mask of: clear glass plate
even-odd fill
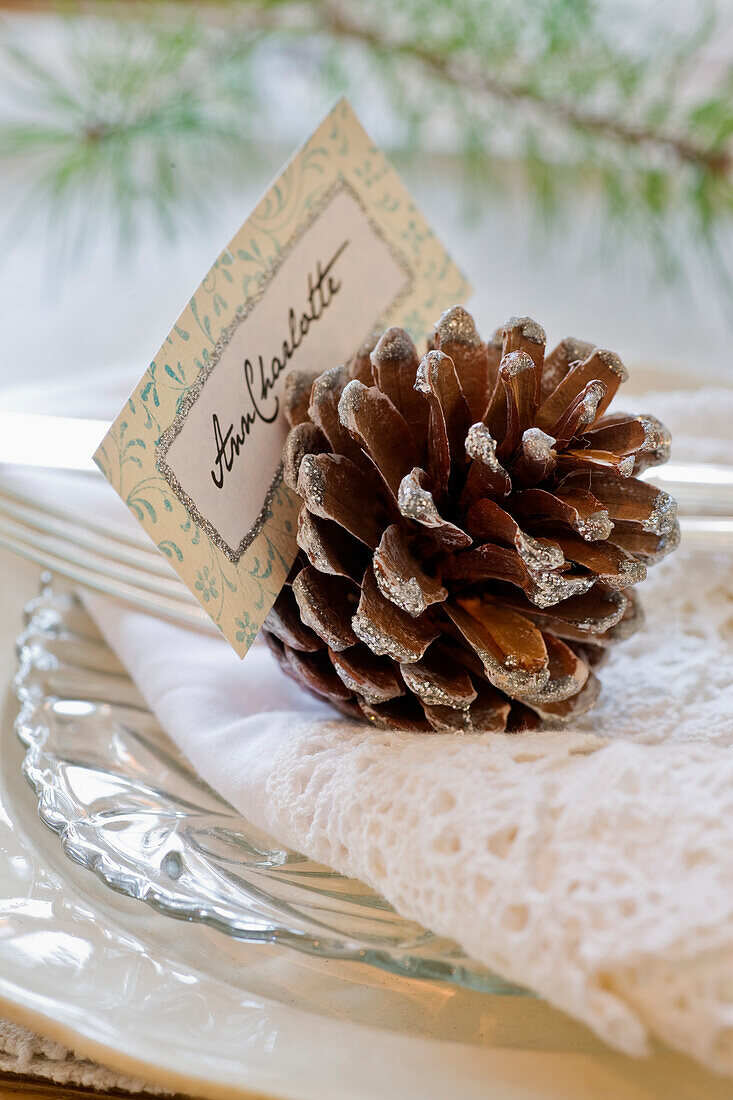
[[[453,942],[436,936],[398,914],[368,887],[283,847],[254,828],[195,774],[156,722],[128,676],[77,599],[46,591],[26,608],[25,629],[17,640],[19,667],[13,684],[21,707],[15,728],[26,748],[23,771],[37,794],[40,817],[59,837],[65,853],[113,889],[143,901],[172,917],[207,924],[237,939],[283,944],[320,957],[361,961],[400,975],[457,983],[482,992],[529,995],[467,958]]]

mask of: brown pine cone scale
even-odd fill
[[[641,624],[641,610],[631,588],[645,577],[647,567],[675,548],[679,540],[675,501],[637,475],[669,458],[670,436],[656,418],[607,411],[627,373],[617,355],[589,343],[567,338],[545,356],[545,331],[530,318],[512,318],[487,342],[481,341],[470,313],[457,305],[442,315],[422,360],[408,334],[395,327],[366,343],[350,363],[315,376],[292,372],[286,387],[286,408],[291,428],[284,451],[283,478],[303,501],[298,521],[299,556],[263,628],[263,636],[287,674],[346,714],[381,726],[427,732],[511,731],[571,721],[592,707],[600,691],[597,670],[612,643],[629,636]]]

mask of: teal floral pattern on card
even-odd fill
[[[342,99],[302,147],[206,275],[94,456],[99,468],[240,656],[248,651],[287,576],[297,550],[295,535],[299,499],[281,482],[276,486],[261,530],[236,563],[229,559],[193,518],[157,467],[157,446],[162,433],[174,422],[223,333],[262,291],[283,252],[337,182],[347,181],[385,238],[404,259],[413,276],[410,292],[383,322],[404,325],[415,339],[424,339],[442,309],[466,298],[470,288],[414,205],[397,174],[365,134],[347,102]]]

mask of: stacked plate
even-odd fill
[[[573,1097],[624,1096],[626,1078],[635,1097],[725,1095],[726,1085],[669,1052],[639,1064],[609,1051],[585,1029],[470,961],[452,944],[401,918],[367,887],[314,864],[254,829],[194,774],[157,725],[129,678],[75,598],[46,591],[27,608],[14,683],[19,741],[11,736],[11,711],[3,725],[0,821],[0,1012],[128,1074],[195,1095],[308,1098],[441,1097]]]

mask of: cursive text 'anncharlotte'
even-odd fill
[[[212,422],[216,452],[210,477],[218,489],[223,489],[226,473],[231,471],[257,420],[267,423],[275,421],[279,411],[279,399],[273,392],[276,382],[315,323],[320,320],[342,287],[341,281],[336,278],[332,270],[350,242],[343,242],[325,265],[319,260],[314,274],[308,274],[307,306],[299,315],[293,306],[288,310],[287,333],[282,342],[282,352],[266,361],[260,353],[254,364],[250,358],[245,358],[243,364],[244,379],[251,407],[236,421],[231,422],[224,431],[217,414],[213,413]]]

